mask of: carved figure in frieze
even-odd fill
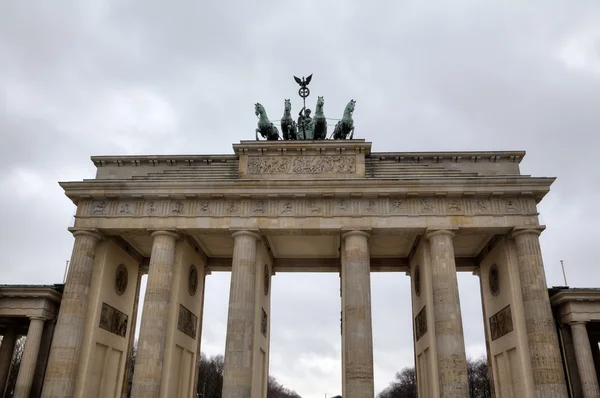
[[[296,156],[264,157],[250,156],[248,159],[248,174],[287,174],[291,173],[298,174],[314,174],[329,173],[352,174],[356,172],[356,158],[353,156]]]
[[[476,199],[476,204],[475,206],[477,211],[482,212],[488,211],[487,210],[487,205],[484,199],[479,199],[477,201]]]
[[[455,199],[451,199],[448,205],[448,209],[451,211],[455,211],[457,212],[462,210],[461,205],[459,201]]]
[[[258,124],[256,131],[256,140],[259,141],[258,135],[260,134],[264,138],[268,140],[279,140],[279,133],[276,127],[270,121],[264,108],[260,103],[255,103],[255,113],[259,119]]]
[[[253,212],[263,214],[264,212],[264,201],[260,200],[258,201],[256,201],[254,205],[254,209]]]
[[[347,200],[343,199],[340,199],[338,202],[338,207],[340,211],[347,211],[348,207],[348,205]]]
[[[291,104],[290,99],[285,99],[284,104],[284,112],[283,116],[281,120],[281,128],[282,132],[283,140],[298,140],[298,135],[297,124],[293,119],[291,115]]]
[[[399,199],[394,199],[392,202],[392,206],[395,211],[402,211],[403,207],[403,201]]]
[[[107,205],[105,201],[101,201],[97,203],[93,212],[93,214],[105,214],[106,208]]]
[[[421,212],[425,213],[429,213],[433,212],[434,208],[430,203],[428,199],[422,199],[420,200]]]
[[[317,205],[315,200],[308,200],[306,205],[309,210],[311,214],[317,214],[321,213],[321,208],[318,206]]]
[[[236,206],[234,201],[229,201],[228,203],[227,212],[230,213],[236,213],[238,210],[237,206]]]
[[[150,214],[154,214],[156,212],[155,203],[154,201],[149,201],[147,205],[147,213]]]
[[[365,211],[368,212],[375,212],[375,208],[376,202],[374,200],[370,200],[367,202],[367,206],[365,207]]]
[[[126,215],[131,214],[130,205],[126,203],[121,205],[119,210],[119,214],[124,215]]]
[[[204,200],[200,202],[200,211],[203,212],[209,212],[209,202],[208,200]]]
[[[174,203],[174,206],[172,210],[172,213],[177,214],[181,214],[183,210],[183,203],[180,201],[178,201]]]
[[[515,201],[511,199],[508,199],[506,203],[506,207],[507,211],[512,212],[518,212],[519,210]]]
[[[336,139],[352,139],[354,131],[354,126],[352,117],[355,107],[356,100],[351,100],[345,108],[344,113],[342,118],[336,125],[334,129],[333,138]]]
[[[290,201],[286,201],[285,203],[284,201],[283,207],[281,211],[281,214],[292,214],[293,209],[292,206],[292,202]]]

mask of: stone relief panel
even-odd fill
[[[263,307],[262,309],[261,326],[261,332],[265,338],[266,336],[267,338],[267,331],[268,317],[266,312]]]
[[[121,201],[118,203],[117,210],[117,214],[120,216],[131,216],[136,215],[136,202],[132,201]]]
[[[93,202],[91,208],[92,208],[91,213],[93,215],[99,216],[108,215],[108,201],[104,200],[100,201]]]
[[[377,197],[371,198],[349,197],[327,198],[291,197],[289,198],[245,198],[229,199],[215,198],[187,199],[107,200],[89,201],[83,205],[81,216],[98,217],[114,216],[119,217],[181,217],[192,216],[215,217],[270,217],[295,216],[299,217],[348,216],[395,216],[475,215],[526,215],[537,214],[534,198],[478,198],[472,197],[462,198],[426,197]]]
[[[448,214],[459,214],[463,212],[464,206],[462,198],[449,198],[447,199],[446,200],[447,208],[446,210]]]
[[[492,340],[493,341],[513,331],[513,327],[512,316],[511,312],[510,305],[497,312],[497,313],[490,317],[489,321],[490,327],[490,332]]]
[[[420,198],[418,201],[418,209],[419,214],[435,214],[436,212],[435,200],[431,198]]]
[[[170,203],[169,210],[168,214],[174,216],[187,214],[186,202],[183,200],[171,200]]]
[[[352,156],[289,156],[267,157],[258,157],[252,156],[248,158],[248,173],[253,175],[262,174],[323,174],[327,173],[348,174],[354,174],[356,171],[356,157]]]
[[[180,304],[179,310],[178,323],[177,327],[179,331],[187,335],[193,339],[196,339],[196,334],[197,316],[184,306]]]
[[[400,215],[409,214],[409,207],[407,199],[403,198],[391,198],[390,201],[390,213]]]
[[[127,332],[128,315],[105,303],[102,304],[100,319],[99,323],[99,327],[109,332],[117,335],[121,337],[125,337]]]
[[[426,306],[424,306],[420,312],[419,312],[415,318],[415,333],[416,341],[418,341],[422,336],[426,334],[427,330],[427,323]]]

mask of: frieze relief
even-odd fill
[[[178,322],[177,326],[178,330],[187,335],[193,339],[196,339],[196,334],[197,316],[184,306],[180,304],[179,309]]]
[[[356,156],[290,156],[262,157],[250,156],[248,159],[248,174],[323,174],[327,173],[348,174],[354,174],[356,171]]]
[[[105,303],[102,303],[100,318],[99,323],[99,327],[109,332],[121,337],[125,337],[127,332],[128,315],[109,305]]]
[[[528,215],[537,214],[534,198],[481,198],[468,197],[464,198],[432,197],[385,197],[347,197],[313,198],[309,197],[277,198],[255,198],[228,199],[216,198],[182,199],[113,200],[87,201],[78,212],[78,216],[97,217],[270,217],[360,217],[403,216],[476,215]]]
[[[493,341],[513,331],[513,327],[512,316],[510,305],[509,305],[504,308],[489,318],[490,330],[491,337]]]

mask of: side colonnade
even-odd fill
[[[91,397],[120,396],[124,393],[135,324],[140,279],[144,264],[112,239],[96,231],[74,229],[75,244],[44,382],[42,397]],[[548,296],[539,242],[540,228],[515,228],[510,235],[496,236],[477,259],[477,273],[480,277],[488,355],[495,396],[544,397],[567,397],[561,357]],[[191,238],[176,230],[157,230],[152,232],[152,247],[132,387],[132,397],[195,397],[207,258]],[[458,289],[454,241],[455,229],[428,229],[414,247],[409,258],[409,273],[411,277],[415,356],[419,397],[469,397],[463,326]],[[258,230],[237,230],[231,232],[234,241],[224,369],[223,396],[230,398],[266,398],[270,333],[270,283],[275,259]],[[369,230],[349,230],[341,233],[342,379],[343,397],[374,398],[370,277]],[[30,367],[26,365],[18,380],[27,381]],[[37,323],[31,329],[33,346],[39,333]],[[26,347],[26,361],[35,355],[35,347]],[[117,276],[114,291],[107,288]]]

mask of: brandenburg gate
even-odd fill
[[[567,397],[559,346],[549,300],[539,240],[544,227],[539,224],[537,206],[555,179],[522,175],[518,166],[525,152],[371,152],[371,143],[360,139],[333,140],[241,141],[229,155],[113,156],[91,157],[98,170],[94,179],[60,183],[77,208],[74,225],[70,230],[75,238],[71,262],[45,373],[42,397],[120,397],[124,390],[134,339],[141,275],[148,274],[133,381],[132,397],[195,397],[201,336],[205,277],[213,271],[231,271],[231,281],[226,342],[223,396],[229,398],[265,397],[269,364],[271,276],[285,272],[336,272],[340,275],[342,322],[342,384],[344,397],[374,397],[370,272],[402,272],[410,276],[416,369],[419,397],[468,397],[467,365],[456,272],[473,272],[480,277],[490,372],[497,397]]]

